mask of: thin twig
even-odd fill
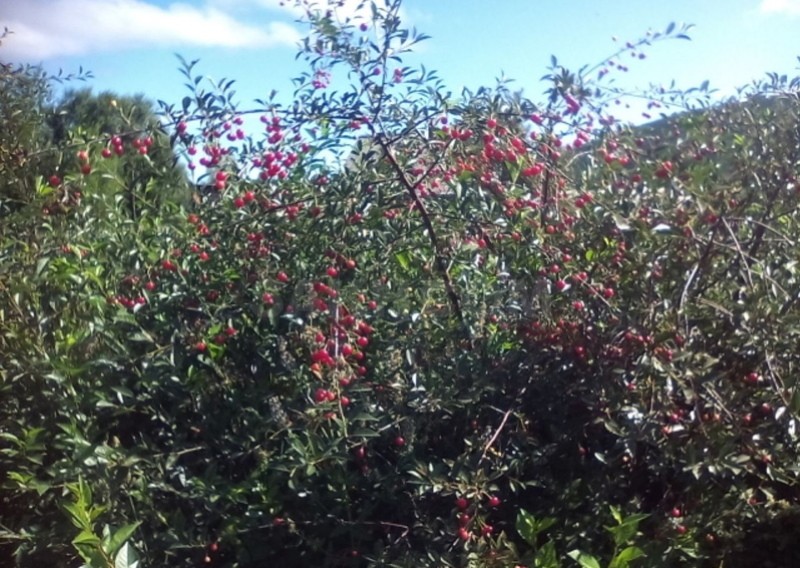
[[[389,142],[386,141],[383,135],[379,133],[376,138],[390,164],[397,174],[400,181],[412,199],[421,216],[429,237],[434,255],[434,263],[441,276],[449,302],[454,313],[462,326],[466,336],[471,341],[472,340],[468,325],[462,311],[460,299],[451,280],[445,259],[440,247],[435,229],[425,206],[418,194],[415,185],[408,177],[396,158]]]
[[[497,439],[505,425],[513,409],[510,409],[505,412],[502,420],[500,424],[490,439],[485,446],[480,459],[478,463],[480,464],[485,458],[487,453]]]

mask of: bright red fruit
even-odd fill
[[[314,394],[314,401],[317,403],[322,403],[328,401],[328,390],[321,388],[317,388]]]
[[[490,496],[488,502],[490,507],[498,507],[501,503],[501,499],[500,501],[499,497],[492,495],[494,496]]]

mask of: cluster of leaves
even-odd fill
[[[22,167],[0,196],[0,395],[0,500],[3,512],[0,552],[23,566],[68,564],[79,556],[90,566],[135,566],[140,555],[151,565],[292,566],[627,566],[644,557],[648,565],[737,565],[754,537],[797,516],[798,310],[797,242],[800,159],[797,84],[779,78],[754,86],[738,100],[681,113],[643,128],[620,125],[609,112],[620,93],[611,82],[621,55],[642,53],[658,40],[686,36],[677,26],[625,46],[597,66],[570,73],[554,60],[541,105],[501,85],[454,97],[429,70],[405,67],[401,57],[424,37],[401,26],[398,0],[366,4],[351,18],[298,1],[310,33],[299,54],[309,62],[290,107],[263,100],[255,111],[239,109],[228,80],[206,86],[192,62],[181,61],[190,94],[178,106],[161,102],[162,122],[154,126],[142,102],[78,94],[45,121],[46,82],[37,71],[16,71],[2,96],[27,102],[34,115],[7,115],[22,124],[0,129],[0,166],[47,135],[52,163]],[[650,108],[702,100],[703,90],[648,92]],[[760,551],[789,566],[795,553],[780,530]]]

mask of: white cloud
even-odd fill
[[[357,23],[370,20],[372,15],[369,2],[364,0],[306,0],[311,6],[320,10],[333,9],[339,22],[347,20]],[[294,0],[209,0],[210,4],[223,10],[231,11],[248,9],[257,6],[271,10],[280,10],[297,18],[302,17],[305,12],[304,8],[295,6]],[[407,25],[410,21],[407,10],[401,5],[399,11],[400,19]],[[385,9],[383,0],[378,0],[377,4],[381,9]]]
[[[800,0],[761,0],[760,9],[762,12],[771,13],[775,13],[795,15],[800,15]]]
[[[2,44],[3,59],[14,61],[40,61],[59,56],[114,51],[133,48],[199,46],[233,48],[263,48],[281,45],[295,45],[302,36],[292,25],[278,21],[257,25],[251,20],[247,23],[237,20],[213,3],[200,6],[177,2],[168,3],[163,7],[154,4],[152,0],[26,0],[12,3],[3,1],[0,10],[0,27],[4,26],[13,32]],[[267,4],[277,7],[277,2],[266,0]]]

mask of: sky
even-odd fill
[[[724,96],[770,71],[800,76],[800,0],[404,0],[402,14],[405,24],[431,36],[404,64],[437,70],[449,89],[458,94],[463,87],[491,86],[500,75],[515,79],[513,85],[538,101],[545,86],[540,80],[554,54],[569,69],[600,62],[627,41],[635,41],[649,31],[663,31],[670,22],[693,24],[690,41],[676,40],[656,43],[644,50],[645,58],[623,61],[631,70],[617,80],[627,85],[669,84],[673,79],[679,87],[694,87],[706,80]],[[143,93],[151,99],[178,102],[187,93],[175,53],[189,60],[199,59],[198,72],[214,79],[236,79],[237,96],[244,106],[276,89],[280,100],[291,100],[292,79],[303,67],[295,58],[296,46],[306,30],[296,22],[297,14],[277,0],[0,0],[0,25],[11,32],[0,44],[0,62],[42,64],[49,72],[88,70],[95,76],[85,84],[97,91],[110,90],[123,94]],[[351,11],[358,0],[345,0],[346,9]]]

